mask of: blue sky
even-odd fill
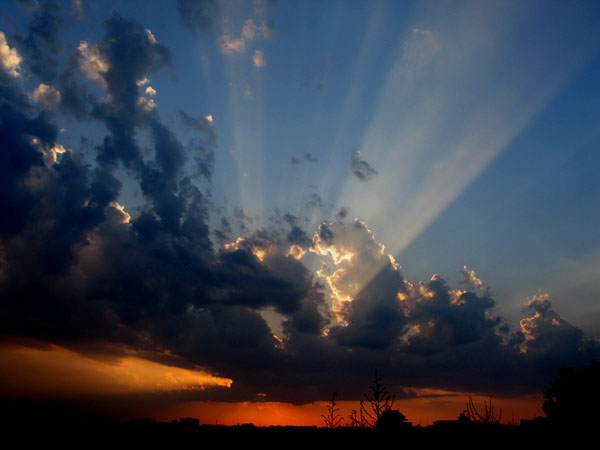
[[[397,346],[400,352],[438,354],[444,333],[419,341],[424,324],[438,324],[452,315],[421,311],[418,303],[445,293],[445,300],[473,294],[480,302],[474,329],[482,326],[481,342],[497,339],[499,361],[512,351],[537,355],[528,376],[570,355],[575,364],[598,352],[600,309],[597,275],[600,269],[600,183],[597,173],[600,163],[600,9],[597,2],[485,1],[126,1],[87,2],[82,0],[63,4],[29,1],[7,3],[0,18],[3,82],[29,100],[23,118],[44,112],[61,133],[48,139],[87,162],[90,174],[114,187],[99,219],[81,232],[85,243],[74,240],[63,248],[27,247],[36,258],[60,259],[57,253],[69,254],[65,278],[49,282],[62,302],[61,283],[85,283],[69,278],[80,272],[114,286],[117,298],[124,282],[90,266],[92,248],[108,260],[117,252],[105,243],[120,235],[117,247],[140,259],[149,240],[158,239],[145,258],[156,258],[160,232],[166,242],[188,242],[191,263],[175,258],[162,286],[190,283],[190,290],[211,292],[210,301],[191,294],[187,311],[210,309],[217,335],[223,317],[267,324],[268,338],[305,351],[307,329],[318,329],[324,354],[331,351],[327,339],[356,352]],[[114,337],[104,351],[114,354],[113,344],[133,349],[154,362],[159,348],[178,356],[169,362],[182,367],[201,364],[214,373],[251,383],[253,376],[231,362],[215,358],[215,349],[192,349],[165,332],[152,350],[129,338]],[[67,336],[38,328],[37,321],[20,310],[2,306],[4,333],[34,337],[71,349],[79,347]],[[16,292],[12,250],[26,233],[7,219],[4,249],[6,298],[34,295]],[[208,240],[200,244],[187,235],[194,188],[201,192],[202,218],[196,224]],[[415,378],[390,355],[368,354],[367,360],[389,363],[399,385],[415,386]],[[121,326],[152,335],[118,300],[109,300]],[[242,258],[252,258],[259,278],[235,295]],[[382,309],[399,315],[387,334],[367,336]],[[571,351],[553,346],[552,324],[566,327],[575,343]],[[294,301],[267,299],[279,290],[260,289],[274,280],[293,287]],[[65,83],[78,82],[85,112],[68,107]],[[138,78],[130,78],[128,62],[137,58],[125,43],[144,41]],[[382,297],[407,297],[401,313],[385,300],[362,304],[362,296]],[[447,348],[475,339],[453,321],[454,336]],[[58,173],[71,157],[58,156],[42,170]],[[527,348],[533,342],[547,341],[554,358]],[[428,378],[421,387],[468,388]],[[89,181],[90,197],[77,204],[84,210],[94,204],[96,183]],[[116,143],[120,135],[135,142],[134,156]],[[136,83],[137,92],[129,92],[131,104],[117,98],[121,90]],[[118,225],[109,221],[121,207],[131,216]],[[79,312],[100,300],[82,294]],[[50,60],[36,70],[34,49]],[[149,305],[178,303],[168,293]],[[14,329],[4,324],[17,314],[23,325]],[[191,265],[199,271],[188,279],[179,275]],[[291,245],[304,255],[296,260],[286,251]],[[63,243],[61,231],[55,230],[46,237]],[[116,231],[127,224],[130,242]],[[173,229],[166,230],[167,215],[175,215]],[[90,337],[84,348],[104,347]],[[423,374],[424,363],[419,359],[413,373]],[[223,305],[234,308],[230,313],[215,312]],[[140,302],[135,314],[149,315]],[[272,396],[286,399],[283,387]],[[53,95],[41,97],[41,84]],[[305,330],[297,323],[314,320]],[[130,279],[145,280],[138,272]]]

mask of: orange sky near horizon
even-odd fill
[[[216,377],[206,372],[183,369],[145,360],[134,356],[102,360],[92,358],[55,346],[36,348],[13,345],[0,348],[0,358],[3,362],[0,377],[1,395],[41,400],[105,395],[138,394],[199,389],[209,385],[231,386],[232,380]],[[324,426],[321,414],[327,414],[327,402],[321,402],[299,405],[274,402],[228,402],[183,401],[175,403],[157,405],[139,411],[129,405],[118,418],[123,421],[135,417],[151,417],[159,421],[169,421],[185,417],[196,417],[202,423],[232,425],[252,422],[257,426],[282,425],[309,426]],[[454,419],[465,409],[469,394],[465,393],[430,389],[415,389],[420,396],[416,398],[397,400],[394,405],[415,425],[428,426],[436,420]],[[534,395],[515,398],[492,398],[497,416],[502,408],[502,423],[532,418],[541,415],[542,393]],[[339,400],[338,405],[343,425],[348,424],[350,412],[359,408],[359,402]],[[474,404],[482,411],[489,397],[473,393]]]
[[[245,402],[235,403],[213,402],[187,402],[180,405],[174,405],[155,412],[151,417],[163,422],[184,417],[194,417],[199,419],[200,423],[232,425],[248,423],[252,423],[257,426],[283,425],[306,426],[325,426],[321,414],[327,414],[327,402],[321,402],[299,405],[274,402]],[[455,420],[461,411],[465,410],[469,394],[438,391],[440,397],[420,397],[396,401],[393,407],[400,410],[413,425],[427,426],[438,420]],[[496,417],[502,408],[501,423],[518,423],[522,419],[530,419],[543,414],[541,410],[542,394],[533,396],[517,398],[492,398]],[[337,405],[340,409],[339,414],[344,417],[340,425],[348,425],[350,412],[360,406],[357,401],[340,401]],[[484,401],[489,401],[489,397],[481,395],[472,395],[475,406],[480,410],[484,410]]]

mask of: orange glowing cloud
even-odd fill
[[[0,392],[4,395],[38,398],[73,396],[143,393],[190,390],[202,390],[209,386],[231,387],[233,380],[225,378],[220,378],[201,370],[191,370],[150,361],[134,356],[110,359],[93,359],[56,346],[45,349],[16,346],[0,348],[0,357],[3,369],[0,373]]]

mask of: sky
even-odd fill
[[[194,415],[210,423],[321,424],[325,403],[335,391],[347,414],[368,390],[375,368],[409,420],[417,424],[458,417],[470,394],[482,401],[492,394],[505,408],[505,418],[529,418],[541,413],[542,393],[564,363],[578,367],[600,357],[600,179],[596,176],[600,165],[600,6],[594,1],[301,1],[287,0],[67,1],[7,0],[0,15],[0,397],[17,401],[59,402],[121,418],[151,416],[165,419]]]

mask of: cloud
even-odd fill
[[[261,23],[260,25],[256,25],[251,17],[244,22],[239,38],[232,37],[231,33],[225,31],[217,41],[220,49],[223,54],[230,55],[237,53],[243,53],[247,47],[247,44],[257,38],[261,37],[265,39],[269,39],[273,28],[272,25]],[[266,63],[264,59],[262,51],[256,49],[253,55],[253,62],[256,67],[263,67]]]
[[[262,23],[257,26],[251,18],[246,20],[242,28],[242,36],[245,40],[250,41],[255,39],[255,37],[261,37],[267,39],[269,39],[273,29],[273,25]]]
[[[40,103],[47,107],[54,106],[60,104],[61,100],[61,96],[60,92],[53,87],[42,83],[35,89],[31,95],[33,101]]]
[[[2,396],[18,396],[32,399],[80,396],[88,395],[92,392],[103,395],[163,392],[173,391],[202,390],[214,385],[230,387],[232,380],[218,378],[198,370],[191,370],[149,361],[134,355],[102,360],[94,359],[54,346],[49,349],[34,349],[17,346],[11,346],[7,348],[0,348],[0,354],[6,369],[2,375]]]
[[[60,6],[52,2],[46,2],[41,5],[34,16],[28,27],[28,33],[26,37],[20,36],[16,37],[17,43],[25,62],[28,66],[33,74],[39,77],[42,81],[47,82],[53,80],[56,76],[55,68],[57,67],[56,56],[59,52],[61,48],[59,37],[64,25],[64,12]]]
[[[148,78],[171,64],[171,52],[151,37],[143,25],[114,13],[105,23],[105,34],[98,43],[87,43],[67,60],[67,70],[58,77],[62,109],[67,101],[73,118],[92,121],[106,129],[104,139],[80,152],[60,143],[58,111],[33,104],[51,95],[53,85],[42,83],[30,97],[17,77],[6,75],[0,93],[0,233],[0,333],[3,343],[10,339],[59,346],[77,354],[130,362],[126,370],[160,370],[143,385],[164,384],[163,367],[174,367],[172,375],[178,382],[165,390],[176,390],[180,399],[254,400],[258,391],[272,400],[304,403],[325,398],[334,390],[344,391],[347,399],[360,399],[372,368],[380,368],[390,389],[407,393],[406,386],[468,390],[537,392],[560,363],[572,364],[600,355],[600,347],[554,311],[547,296],[538,295],[527,303],[532,313],[513,332],[500,317],[492,293],[474,271],[463,267],[464,282],[457,289],[436,274],[427,281],[411,282],[364,221],[347,221],[348,208],[339,209],[335,220],[322,222],[316,229],[305,229],[306,219],[279,211],[273,226],[261,228],[239,207],[230,214],[211,219],[210,185],[217,139],[216,124],[206,114],[195,117],[181,111],[174,127],[161,122],[157,105],[147,112],[138,98],[152,99]],[[193,381],[199,366],[215,377],[234,381],[229,389],[178,390]],[[125,183],[138,187],[142,195],[134,208],[121,193]],[[105,99],[97,101],[85,91],[88,83],[103,82]],[[366,179],[376,173],[356,152],[357,171]],[[304,199],[311,208],[323,207],[321,196],[309,189]],[[315,163],[316,157],[305,151],[297,160]],[[76,108],[75,99],[89,103],[84,110]],[[75,78],[81,67],[88,80]]]
[[[254,23],[252,19],[247,19],[243,26],[242,31],[242,35],[244,39],[249,40],[253,40],[257,31],[256,25]]]
[[[218,42],[221,52],[227,55],[230,55],[236,53],[240,53],[244,51],[246,47],[246,41],[242,38],[235,39],[228,35],[224,34],[219,38]]]
[[[404,322],[404,313],[402,304],[397,300],[398,292],[403,289],[402,277],[392,257],[385,254],[383,246],[375,241],[373,233],[362,222],[356,221],[352,223],[334,222],[322,223],[313,238],[312,252],[330,257],[337,268],[330,275],[322,274],[330,289],[333,308],[341,324],[331,328],[330,335],[344,345],[375,349],[389,347],[399,334]]]
[[[78,47],[78,51],[81,58],[81,68],[85,73],[87,78],[98,83],[102,87],[106,88],[106,83],[104,79],[104,74],[108,71],[109,67],[108,63],[101,54],[99,48],[95,46],[90,47],[86,41],[81,41]]]
[[[19,72],[20,66],[22,59],[15,48],[10,48],[6,40],[4,33],[0,31],[0,65],[4,73],[11,77],[15,78],[20,76]]]
[[[304,161],[311,163],[318,163],[319,160],[309,152],[303,152],[301,156],[297,157],[293,156],[291,158],[291,163],[295,165],[299,164]]]
[[[193,118],[183,111],[178,111],[182,124],[188,128],[198,132],[200,134],[191,140],[188,144],[190,150],[196,163],[198,174],[210,181],[212,174],[215,157],[215,150],[217,138],[215,127],[213,124],[213,119],[211,115]]]
[[[520,330],[514,333],[513,338],[515,342],[519,343],[520,352],[538,360],[538,364],[542,364],[548,368],[561,366],[562,361],[576,357],[576,363],[580,364],[586,362],[588,358],[593,358],[592,354],[600,348],[600,343],[586,340],[582,331],[561,317],[552,307],[548,294],[540,294],[532,297],[526,305],[527,309],[533,311],[534,315],[520,321]]]
[[[342,221],[343,220],[347,217],[348,213],[348,208],[345,207],[341,207],[336,214],[335,218],[338,220]]]
[[[154,116],[155,104],[152,98],[140,98],[138,91],[138,82],[147,78],[161,68],[171,64],[171,52],[149,36],[147,30],[132,20],[123,18],[115,11],[105,23],[106,32],[101,42],[96,46],[83,45],[90,56],[82,63],[85,71],[86,63],[90,63],[92,78],[102,80],[107,92],[104,101],[95,104],[92,115],[105,123],[111,132],[100,146],[101,151],[97,158],[103,164],[113,165],[120,161],[127,166],[136,166],[142,170],[140,151],[135,142],[135,130],[137,126],[153,124],[156,120]]]
[[[255,66],[260,68],[265,66],[266,64],[262,52],[258,50],[255,50],[253,57],[253,62]]]
[[[359,150],[353,152],[351,160],[351,169],[354,175],[361,181],[365,182],[369,180],[374,176],[379,175],[377,171],[371,167],[367,161],[361,159],[361,154]]]

